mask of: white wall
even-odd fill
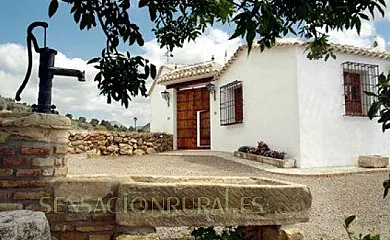
[[[300,167],[307,167],[335,166],[348,165],[356,165],[358,155],[365,154],[379,154],[390,155],[390,133],[382,133],[380,124],[375,121],[371,121],[366,117],[358,117],[344,116],[343,76],[342,63],[346,61],[350,61],[362,63],[378,64],[380,72],[388,72],[390,66],[390,62],[376,58],[362,56],[350,55],[338,53],[336,60],[330,59],[326,62],[322,60],[312,60],[307,59],[303,48],[296,48],[297,54],[298,89],[300,128],[301,150]]]
[[[259,49],[253,49],[249,57],[246,50],[243,51],[235,62],[222,76],[216,83],[217,91],[217,101],[211,100],[211,149],[231,152],[244,145],[256,146],[258,141],[264,140],[270,147],[287,152],[289,157],[298,159],[300,155],[299,151],[298,106],[296,85],[296,67],[295,48],[278,47],[260,53]],[[220,106],[219,91],[220,87],[236,80],[243,81],[243,108],[244,116],[243,123],[227,126],[220,126]]]
[[[174,124],[176,113],[175,109],[176,101],[176,97],[175,92],[172,88],[167,90],[170,94],[170,104],[169,108],[166,101],[162,98],[161,94],[166,88],[164,85],[156,84],[152,90],[150,94],[151,100],[151,117],[150,132],[164,132],[172,134],[174,133]]]

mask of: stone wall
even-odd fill
[[[99,155],[137,155],[152,154],[158,152],[171,151],[173,148],[173,136],[169,134],[163,133],[135,132],[117,132],[95,131],[72,131],[69,133],[68,152],[72,154],[85,153]]]

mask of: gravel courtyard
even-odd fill
[[[273,173],[267,171],[268,166],[258,163],[238,158],[225,154],[214,156],[162,155],[158,154],[135,157],[88,157],[84,155],[71,155],[69,161],[69,175],[104,174],[119,176],[129,175],[184,176],[252,176],[272,178],[303,184],[309,186],[313,197],[311,216],[310,222],[297,225],[307,233],[308,239],[313,240],[328,236],[326,239],[348,239],[343,228],[344,218],[350,215],[358,215],[358,225],[364,226],[363,230],[356,226],[356,232],[367,231],[374,228],[374,232],[381,234],[382,239],[390,239],[390,198],[383,199],[383,190],[382,181],[388,179],[388,173],[359,173],[343,175],[304,176],[298,175],[288,175]],[[179,237],[186,232],[186,228],[167,229],[163,228],[157,230],[161,238]]]

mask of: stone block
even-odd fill
[[[83,232],[95,232],[110,231],[114,229],[116,227],[113,225],[93,225],[89,226],[78,226],[76,227],[76,231]]]
[[[29,200],[40,199],[45,197],[49,197],[51,194],[49,190],[45,192],[15,192],[13,198],[16,200]]]
[[[68,167],[56,167],[54,171],[54,176],[66,176],[68,172]]]
[[[57,154],[66,154],[67,152],[67,146],[64,144],[59,144],[55,146],[54,149],[54,153]]]
[[[23,155],[48,155],[50,154],[50,150],[49,148],[41,147],[21,147],[20,149],[20,153]]]
[[[89,234],[83,233],[68,232],[66,233],[61,233],[61,240],[90,240],[89,238]]]
[[[42,169],[42,176],[47,177],[52,177],[54,174],[54,168],[45,168],[47,169]]]
[[[362,155],[358,157],[358,165],[359,167],[370,168],[385,168],[387,167],[389,162],[389,158],[387,157],[382,156],[378,155]]]
[[[47,158],[36,158],[32,160],[32,166],[40,167],[49,166],[54,166],[54,158],[49,157]]]
[[[32,180],[28,181],[24,180],[1,180],[0,183],[0,188],[34,188],[45,187],[49,185],[49,182],[45,180],[46,181],[40,180]]]
[[[157,151],[153,148],[147,148],[146,153],[149,154],[155,154]]]
[[[140,149],[135,149],[133,152],[133,154],[137,156],[141,156],[146,154],[145,151],[144,151]]]
[[[153,233],[152,234],[142,235],[124,235],[116,237],[116,240],[158,240],[160,239],[157,234]]]
[[[20,210],[18,211],[0,212],[0,235],[2,240],[30,240],[34,239],[45,240],[51,240],[49,225],[44,213],[39,212],[35,212],[27,210]]]
[[[116,221],[118,225],[132,227],[160,227],[187,226],[237,226],[260,225],[281,225],[308,221],[311,204],[311,195],[309,189],[302,185],[262,178],[232,177],[205,178],[187,177],[157,177],[151,178],[133,177],[134,182],[123,183],[119,185],[118,194],[120,200],[116,200]]]
[[[19,210],[23,209],[23,204],[11,203],[0,203],[0,211],[6,211]]]
[[[13,169],[0,169],[0,177],[9,177],[13,175]]]
[[[36,178],[41,177],[41,174],[42,170],[40,169],[17,169],[16,173],[16,177],[25,178],[33,177]]]
[[[25,158],[10,157],[7,157],[3,158],[3,166],[6,167],[19,166],[26,165],[27,161],[27,159]]]
[[[307,239],[305,233],[301,230],[297,228],[281,228],[279,232],[279,239],[282,240],[305,240]]]
[[[92,201],[96,201],[103,198],[110,197],[114,196],[115,190],[116,192],[117,183],[105,180],[106,179],[79,179],[65,178],[63,179],[58,179],[53,182],[54,193],[54,197],[57,197],[67,199],[79,200],[83,199],[88,199]]]
[[[89,240],[111,240],[112,238],[110,237],[113,237],[109,234],[102,235],[100,234],[98,235],[91,235],[89,236]]]
[[[15,152],[14,148],[5,146],[4,147],[0,147],[0,155],[8,156],[16,154],[15,153]]]
[[[50,230],[53,232],[71,232],[75,230],[75,227],[74,226],[70,224],[65,224],[60,223],[56,224],[51,224]]]
[[[8,192],[0,192],[0,200],[6,200],[10,199],[11,193],[7,191]]]

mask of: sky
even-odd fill
[[[49,19],[47,11],[50,0],[0,0],[0,95],[14,98],[16,92],[24,78],[27,66],[26,33],[27,26],[34,21],[46,21],[49,25],[47,32],[47,46],[58,51],[55,67],[74,68],[86,71],[86,77],[87,81],[82,83],[73,78],[55,77],[53,84],[53,94],[52,103],[56,105],[62,115],[69,113],[76,117],[84,116],[89,120],[93,118],[117,121],[127,126],[134,126],[133,118],[138,117],[137,126],[148,124],[150,117],[150,98],[136,97],[127,109],[117,103],[107,104],[105,96],[100,96],[97,85],[93,80],[96,73],[95,69],[86,63],[89,59],[100,55],[100,51],[105,45],[105,37],[99,28],[80,31],[69,12],[70,4],[60,3],[60,7],[55,16]],[[213,54],[217,62],[223,64],[226,51],[230,57],[238,47],[244,43],[238,38],[230,41],[228,39],[233,30],[232,26],[226,26],[216,25],[208,29],[203,36],[179,49],[175,49],[169,63],[188,64],[210,60]],[[328,33],[332,42],[364,47],[370,47],[375,36],[383,37],[386,48],[390,50],[390,7],[385,18],[378,18],[373,21],[363,23],[360,37],[353,31]],[[139,24],[141,30],[145,40],[145,45],[141,48],[127,48],[132,54],[139,54],[149,59],[158,67],[166,63],[165,50],[160,48],[151,30],[153,26],[150,22],[148,13],[135,7],[130,13],[130,17]],[[22,94],[22,101],[32,104],[37,102],[39,56],[34,54],[33,69],[30,81]],[[35,30],[35,35],[42,46],[43,31]],[[151,84],[152,80],[148,80],[147,87]]]

